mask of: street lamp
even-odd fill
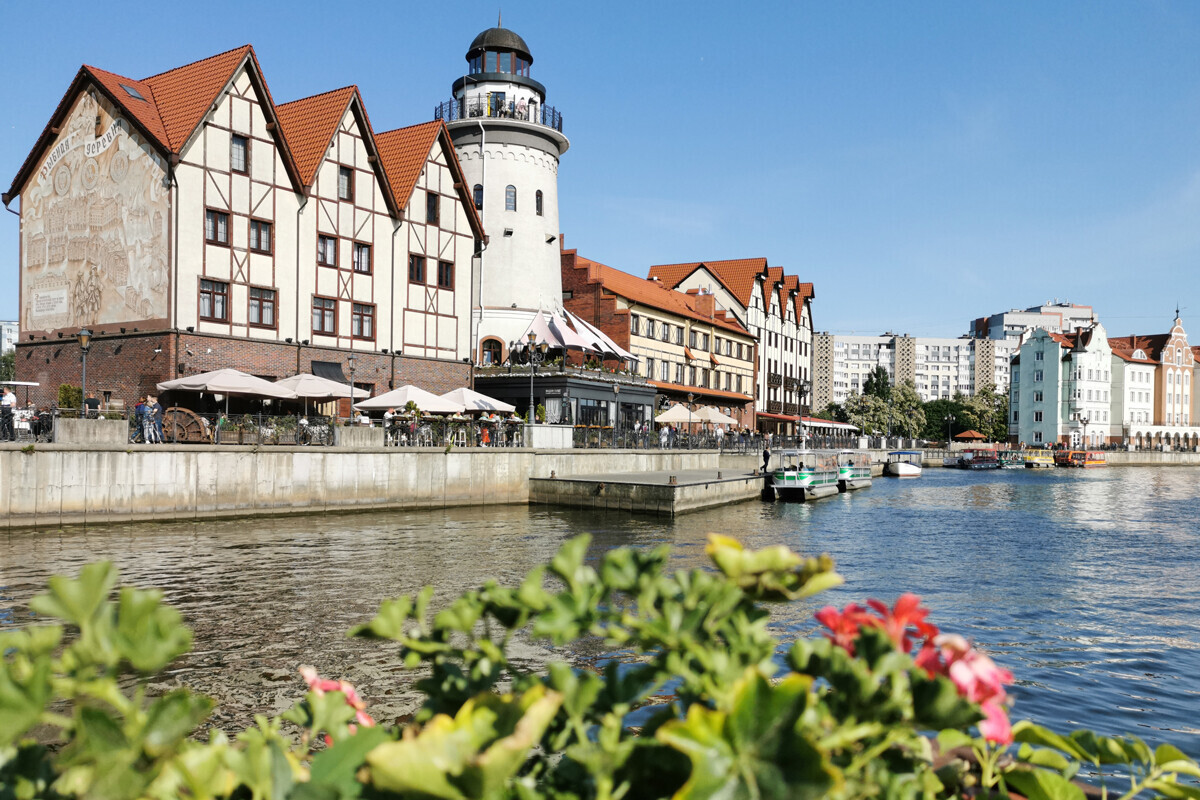
[[[810,380],[805,379],[801,381],[799,385],[800,395],[800,430],[801,437],[800,445],[803,450],[806,446],[806,435],[804,423],[806,404],[806,399],[811,391],[812,385]]]
[[[952,439],[951,428],[952,424],[955,420],[954,414],[948,414],[946,418],[948,431],[947,444],[947,450],[949,451],[951,448],[951,443]]]
[[[530,424],[536,424],[536,408],[534,404],[534,382],[533,378],[536,366],[544,361],[545,357],[545,353],[548,348],[547,344],[543,342],[539,350],[535,343],[537,337],[535,332],[531,331],[527,334],[528,344],[528,350],[530,366],[530,399],[529,414]]]
[[[1090,446],[1087,437],[1087,427],[1089,420],[1087,416],[1083,416],[1079,418],[1079,420],[1083,429],[1083,446],[1085,449]]]
[[[353,412],[354,398],[354,377],[356,362],[355,356],[351,355],[346,359],[350,369],[350,404],[351,406],[350,417],[353,421],[354,416]]]
[[[690,450],[692,427],[692,406],[694,398],[694,393],[688,393],[687,396],[688,401],[689,421],[688,437],[689,447]]]
[[[614,444],[615,444],[620,424],[620,406],[619,399],[620,385],[616,383],[613,384],[614,404],[614,419],[613,430]]]
[[[82,355],[81,397],[81,405],[86,408],[85,402],[87,395],[86,389],[87,369],[87,356],[91,343],[92,333],[88,328],[83,328],[77,333],[78,341]]]

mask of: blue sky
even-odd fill
[[[1200,2],[815,2],[735,4],[711,2],[566,3],[505,2],[503,24],[523,36],[534,54],[532,76],[545,84],[571,142],[559,175],[560,220],[567,245],[585,256],[643,276],[649,264],[760,256],[815,285],[818,331],[960,336],[974,317],[1054,299],[1092,305],[1112,335],[1165,331],[1178,303],[1187,323],[1200,303]],[[357,83],[377,131],[428,120],[465,68],[465,48],[479,31],[496,24],[497,4],[473,2],[242,3],[164,4],[145,14],[132,4],[0,1],[0,27],[7,33],[0,93],[0,182],[6,190],[81,62],[140,78],[249,42],[254,45],[277,103]],[[17,314],[17,217],[0,214],[0,319]]]

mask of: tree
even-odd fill
[[[971,427],[973,416],[967,414],[965,409],[958,399],[952,400],[947,398],[932,400],[923,405],[925,420],[922,436],[926,439],[933,440],[942,440],[947,436],[948,426],[947,422],[949,415],[954,417],[951,435],[964,431]]]
[[[3,354],[0,358],[0,381],[10,381],[15,380],[15,351]]]
[[[908,438],[919,437],[925,426],[925,413],[921,399],[912,381],[906,379],[892,389],[889,402],[889,428],[892,433]]]
[[[850,396],[844,405],[847,422],[858,427],[863,435],[869,435],[875,432],[886,432],[888,424],[888,404],[877,396],[864,394]]]
[[[885,401],[889,400],[892,389],[888,373],[886,369],[882,366],[878,366],[869,373],[863,384],[863,395],[876,397]]]
[[[844,423],[849,421],[848,420],[844,406],[831,401],[815,415],[819,418]]]

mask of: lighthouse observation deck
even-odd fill
[[[563,116],[552,106],[525,99],[508,99],[503,92],[492,92],[469,97],[453,99],[439,104],[435,107],[434,119],[443,120],[448,123],[462,120],[487,118],[523,121],[545,126],[562,134]]]

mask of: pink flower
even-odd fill
[[[892,641],[905,653],[911,653],[917,637],[927,640],[938,634],[938,628],[924,621],[928,614],[928,609],[921,606],[919,597],[911,593],[904,593],[890,610],[883,602],[873,599],[868,600],[868,605],[879,614],[878,620],[872,620],[872,624],[882,627]]]
[[[814,614],[815,619],[830,630],[829,639],[852,655],[855,653],[854,642],[858,634],[861,624],[870,618],[865,609],[851,602],[842,612],[831,606],[826,606]]]
[[[309,666],[302,666],[298,670],[311,691],[322,697],[327,692],[343,692],[347,704],[355,710],[355,718],[359,724],[368,727],[374,727],[376,723],[372,717],[365,712],[365,703],[358,694],[356,688],[345,680],[321,679],[315,669]],[[357,730],[357,725],[350,723],[347,728],[352,736]],[[333,742],[332,738],[326,733],[325,738],[327,746],[332,746]]]
[[[981,734],[989,741],[1000,744],[1007,745],[1013,743],[1013,733],[1009,719],[1004,708],[997,703],[990,701],[982,704],[981,709],[986,717],[978,725]]]

